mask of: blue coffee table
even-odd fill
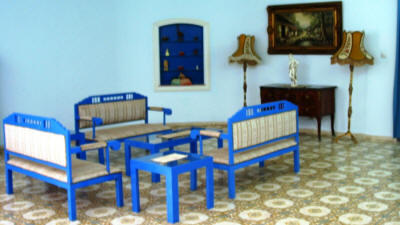
[[[185,144],[190,144],[190,153],[197,153],[197,140],[190,137],[190,132],[194,129],[205,129],[201,128],[193,127],[191,128],[175,130],[168,130],[145,135],[124,139],[125,151],[125,161],[126,175],[129,176],[130,172],[131,146],[132,147],[148,150],[151,154],[159,153],[161,149],[166,149],[173,150],[174,147]],[[194,190],[196,189],[196,182],[197,178],[196,171],[191,172],[191,178],[193,185],[191,185],[191,189]],[[152,182],[159,182],[160,178],[160,174],[152,174]],[[222,147],[223,143],[222,139],[217,139],[218,147]],[[205,137],[202,139],[207,139],[210,137]]]
[[[140,212],[140,205],[139,182],[138,170],[142,170],[166,176],[166,191],[167,213],[167,221],[171,223],[179,222],[179,198],[178,175],[187,172],[193,172],[200,168],[205,167],[206,169],[206,194],[207,208],[209,209],[214,207],[214,192],[213,169],[212,157],[189,153],[170,150],[165,152],[152,154],[150,155],[138,158],[134,158],[130,160],[131,176],[132,212]],[[171,154],[176,154],[186,157],[184,158],[165,163],[162,163],[154,161],[160,157],[170,155]],[[193,182],[197,181],[191,178],[191,187],[196,186]]]

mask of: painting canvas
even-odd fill
[[[300,4],[292,5],[269,6],[267,9],[269,21],[268,31],[269,41],[268,53],[273,54],[285,54],[289,53],[298,54],[332,54],[340,47],[342,27],[341,12],[341,2],[331,2],[327,3]]]

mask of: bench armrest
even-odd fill
[[[225,139],[226,135],[220,131],[216,130],[198,129],[194,129],[193,131],[192,129],[190,136],[192,137],[190,138],[196,139],[200,137],[201,136],[205,136],[209,137],[220,138]]]
[[[218,138],[220,137],[222,133],[218,131],[210,130],[200,130],[199,134],[203,136],[206,136]]]
[[[147,109],[148,110],[163,112],[163,125],[167,124],[166,123],[166,118],[165,120],[166,115],[172,115],[172,111],[171,109],[162,107],[148,106]]]
[[[73,147],[71,148],[71,152],[72,154],[81,153],[85,151],[103,149],[105,149],[106,153],[106,162],[105,160],[106,165],[106,169],[109,174],[110,172],[110,161],[109,150],[111,147],[111,150],[117,151],[119,150],[121,145],[120,142],[116,141],[109,141],[107,142],[96,142],[92,143],[84,144],[80,146]]]
[[[103,119],[99,117],[81,116],[83,117],[79,117],[78,120],[91,121],[92,123],[92,138],[95,139],[95,130],[96,126],[102,125],[103,123]]]
[[[85,116],[81,116],[83,117],[79,117],[78,120],[90,121],[94,124],[92,125],[102,125],[103,123],[103,122],[102,118],[98,117],[93,117]]]
[[[201,137],[208,137],[217,138],[218,140],[218,148],[222,148],[223,144],[223,139],[226,139],[227,135],[218,130],[214,130],[198,129],[193,129],[191,132],[190,136],[192,139],[199,140],[200,154],[201,155],[203,155],[203,141],[202,143],[203,138]]]
[[[105,142],[95,142],[91,143],[80,145],[82,151],[94,150],[95,149],[103,148],[107,147],[107,143]]]
[[[71,147],[71,153],[73,154],[85,152],[85,151],[96,150],[103,148],[107,148],[105,149],[111,148],[111,150],[118,151],[120,148],[120,143],[117,141],[110,141],[106,142],[95,142],[79,145],[81,146],[77,146]]]

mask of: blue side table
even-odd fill
[[[191,172],[203,167],[206,167],[206,194],[207,208],[210,209],[214,207],[214,191],[213,166],[212,157],[177,151],[168,151],[166,152],[158,153],[138,158],[130,159],[131,177],[132,210],[132,212],[140,212],[140,205],[139,182],[138,170],[142,170],[163,175],[166,177],[166,186],[167,218],[167,222],[172,223],[179,222],[179,198],[178,175],[187,172]],[[156,158],[169,155],[174,153],[186,155],[186,158],[173,161],[166,163],[161,163],[153,161]],[[191,186],[193,186],[193,179],[191,179]]]

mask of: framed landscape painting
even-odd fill
[[[342,37],[342,2],[328,2],[324,3],[299,4],[267,6],[268,20],[268,26],[267,30],[268,36],[268,53],[271,54],[332,54],[336,52],[340,46]]]

